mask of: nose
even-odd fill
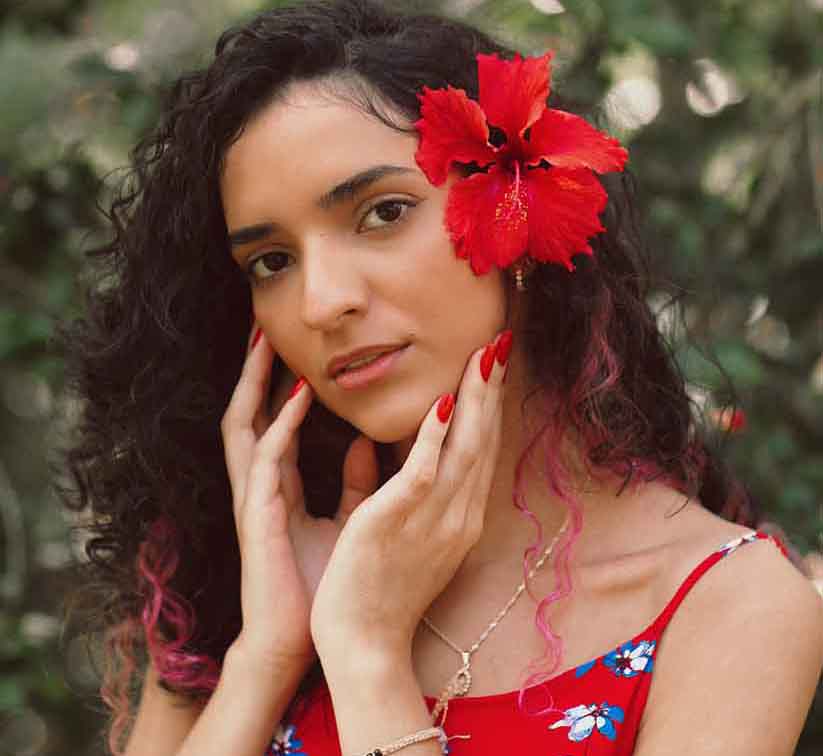
[[[310,328],[320,330],[333,330],[340,326],[345,316],[365,312],[368,301],[368,288],[366,280],[358,266],[356,255],[350,255],[326,240],[305,249],[302,258],[302,320]]]

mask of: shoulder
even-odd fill
[[[814,587],[768,539],[743,545],[712,566],[696,583],[675,612],[658,645],[655,668],[636,755],[676,753],[685,756],[733,755],[737,754],[778,756],[791,754],[806,717],[823,663],[823,602]],[[669,578],[684,578],[701,560],[727,542],[750,531],[722,521],[712,522],[711,516],[674,550],[678,556],[670,561]],[[740,707],[741,696],[745,696],[746,707]]]

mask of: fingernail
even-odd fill
[[[484,381],[488,382],[494,363],[496,347],[494,343],[487,345],[481,357],[480,366],[481,375]]]
[[[262,329],[258,326],[252,342],[252,349],[255,347],[259,340],[262,335]]]
[[[453,394],[447,394],[442,396],[437,405],[437,416],[440,421],[445,424],[449,419],[452,413],[455,403],[455,398]]]
[[[295,384],[290,393],[288,399],[293,398],[301,389],[305,385],[307,381],[306,381],[305,377],[301,377]]]
[[[513,341],[513,335],[512,330],[508,329],[502,333],[498,339],[496,351],[496,357],[497,361],[501,366],[506,365],[509,357]]]

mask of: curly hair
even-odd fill
[[[60,328],[58,343],[66,363],[68,391],[77,397],[80,410],[71,441],[60,457],[71,483],[58,490],[68,508],[91,512],[87,581],[94,589],[95,628],[104,637],[108,663],[101,692],[115,713],[109,743],[116,753],[127,722],[139,661],[149,655],[164,686],[191,697],[209,696],[226,651],[241,629],[240,562],[219,425],[243,364],[252,315],[249,285],[230,257],[218,181],[225,153],[251,119],[295,81],[319,79],[342,83],[339,93],[391,127],[406,130],[419,116],[418,91],[450,85],[478,98],[476,55],[483,52],[511,58],[514,52],[464,23],[432,15],[395,12],[371,0],[309,1],[267,12],[221,35],[209,67],[181,77],[173,87],[158,127],[133,149],[131,166],[106,213],[114,238],[88,255],[95,263],[84,315]],[[602,219],[607,230],[593,241],[594,256],[578,256],[573,276],[559,266],[537,266],[526,294],[528,330],[521,335],[536,388],[526,401],[539,403],[546,424],[521,457],[540,453],[551,486],[567,499],[573,525],[557,552],[560,589],[539,603],[538,613],[570,591],[567,557],[582,524],[582,512],[566,488],[566,463],[552,452],[570,434],[580,440],[589,467],[618,474],[627,484],[661,478],[728,519],[751,526],[757,523],[750,499],[712,447],[688,394],[683,377],[646,301],[652,285],[647,255],[637,233],[631,177],[626,174],[604,181],[610,200]],[[315,402],[301,433],[300,466],[311,514],[331,517],[340,493],[342,455],[357,431]],[[295,704],[322,673],[317,665],[302,683]],[[528,514],[517,475],[514,503]],[[543,618],[539,623],[551,644],[560,642]]]

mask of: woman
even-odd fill
[[[707,445],[678,373],[645,302],[648,281],[632,230],[623,146],[554,103],[547,107],[552,55],[523,59],[469,27],[434,17],[397,15],[365,0],[339,0],[278,9],[222,36],[210,67],[179,80],[158,131],[135,150],[133,178],[111,209],[116,234],[86,320],[66,334],[85,407],[80,443],[67,457],[78,486],[67,497],[75,508],[91,502],[95,515],[89,551],[98,581],[109,588],[104,612],[110,662],[103,694],[117,713],[111,741],[128,755],[440,753],[790,755],[805,719],[823,660],[823,609],[812,587],[757,525],[747,499]],[[144,680],[137,718],[124,739],[130,683]]]

